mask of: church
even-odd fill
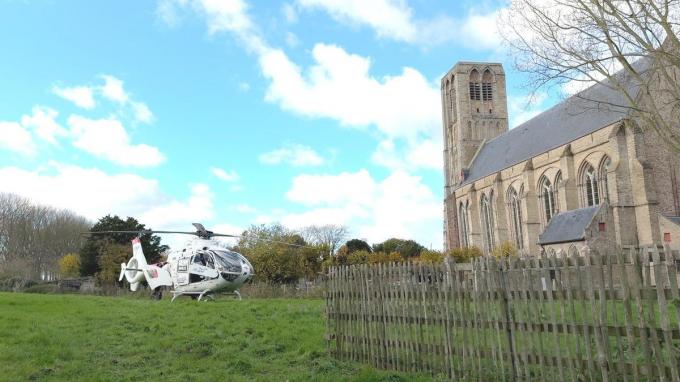
[[[535,255],[544,251],[569,253],[587,246],[603,245],[614,246],[666,244],[680,250],[680,194],[678,188],[680,157],[664,145],[653,129],[643,129],[631,108],[622,107],[627,104],[622,93],[604,84],[597,84],[565,100],[528,121],[509,130],[505,75],[502,65],[497,63],[459,62],[441,80],[445,183],[444,230],[445,249],[476,246],[487,254],[507,242],[522,253]],[[643,87],[619,72],[623,83],[636,93]],[[651,60],[643,58],[634,64],[641,73]]]

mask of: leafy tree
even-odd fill
[[[81,263],[81,275],[93,275],[100,271],[99,258],[103,253],[104,247],[111,243],[113,243],[130,247],[132,239],[139,235],[132,233],[114,233],[112,234],[90,235],[87,240],[80,253]],[[124,220],[117,216],[108,215],[101,218],[90,230],[90,232],[113,231],[138,231],[147,229],[144,224],[139,223],[135,218],[129,217]],[[168,249],[168,246],[160,244],[160,237],[147,233],[140,236],[143,251],[146,258],[149,263],[153,263],[158,262],[161,258],[162,253]]]
[[[351,254],[357,251],[361,251],[372,252],[372,248],[371,247],[366,241],[359,239],[352,239],[348,241],[344,245],[347,249],[349,254]]]
[[[101,255],[97,258],[99,271],[96,274],[97,281],[101,284],[114,284],[118,282],[119,274],[120,276],[121,263],[125,263],[131,257],[132,253],[131,246],[119,244],[110,241],[105,243],[100,247]]]
[[[79,275],[80,269],[80,259],[78,253],[71,253],[66,255],[59,259],[59,265],[60,273],[61,277],[75,277]]]
[[[381,252],[390,253],[395,252],[399,253],[402,257],[407,259],[417,256],[426,248],[412,240],[406,240],[394,238],[391,238],[382,243],[376,244],[372,247],[374,252]]]
[[[285,283],[295,281],[302,277],[314,278],[321,269],[321,258],[323,254],[328,252],[328,248],[320,245],[312,246],[308,245],[302,237],[294,231],[290,230],[279,224],[253,225],[244,232],[234,250],[246,256],[253,265],[258,278],[269,283]]]

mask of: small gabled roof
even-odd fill
[[[677,225],[680,225],[680,216],[675,216],[661,215],[664,217],[668,220]]]
[[[626,107],[629,103],[621,92],[604,83],[598,83],[569,98],[507,132],[487,141],[481,146],[469,167],[466,177],[461,186],[472,182],[575,140],[610,125],[627,117],[631,112],[631,108]],[[617,75],[630,94],[637,94],[641,86],[626,72],[620,71]],[[632,64],[638,73],[647,73],[652,59],[643,58]]]
[[[552,217],[545,229],[543,233],[539,235],[539,245],[543,245],[585,240],[585,231],[592,222],[594,217],[601,207],[601,204],[589,207],[567,211],[559,213]]]

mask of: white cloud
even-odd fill
[[[260,155],[259,159],[263,163],[273,165],[275,164],[286,163],[296,166],[318,166],[324,164],[324,159],[315,151],[311,148],[307,146],[296,144],[287,144],[283,147]]]
[[[48,107],[38,106],[34,106],[32,110],[32,115],[26,115],[22,116],[21,123],[24,127],[33,129],[36,135],[42,139],[52,144],[56,144],[57,142],[56,137],[60,137],[67,136],[69,132],[54,120],[58,115],[57,111]]]
[[[499,11],[495,11],[485,14],[473,12],[469,13],[466,19],[462,22],[462,26],[458,32],[461,43],[469,48],[480,49],[487,49],[492,50],[497,49],[502,45],[502,40],[497,27],[499,15]]]
[[[270,81],[266,94],[266,100],[279,104],[282,109],[301,115],[318,118],[332,118],[345,126],[361,129],[377,129],[382,140],[390,140],[405,153],[405,157],[415,159],[411,167],[433,167],[433,161],[423,155],[422,147],[441,140],[441,121],[439,84],[427,79],[416,69],[405,67],[400,74],[380,77],[370,75],[371,63],[370,58],[348,53],[342,48],[334,45],[316,44],[312,51],[314,63],[307,68],[302,68],[292,62],[283,50],[270,47],[259,35],[247,13],[247,6],[241,1],[237,1],[238,6],[218,6],[202,1],[196,0],[191,3],[206,19],[209,32],[230,31],[245,44],[246,48],[257,55],[262,73]],[[397,3],[388,1],[371,7],[388,7]],[[342,7],[339,1],[332,6]],[[359,2],[351,2],[355,7]]]
[[[418,31],[412,20],[412,11],[403,0],[376,0],[372,1],[352,0],[297,0],[298,4],[303,7],[321,9],[328,12],[330,16],[339,21],[367,25],[374,29],[379,37],[388,37],[399,41],[414,42]]]
[[[355,173],[344,172],[337,175],[300,175],[294,178],[292,187],[286,194],[286,198],[291,201],[308,206],[314,206],[324,204],[341,204],[345,205],[351,203],[363,206],[369,205],[373,199],[376,186],[375,182],[367,170],[363,169]]]
[[[286,35],[286,40],[285,38],[286,43],[290,48],[294,48],[298,46],[300,42],[296,35],[295,34],[291,32],[287,32]]]
[[[99,77],[105,82],[101,85],[91,86],[81,86],[61,88],[57,86],[53,87],[53,93],[74,103],[79,107],[87,109],[91,109],[96,106],[95,95],[118,104],[124,111],[127,108],[132,111],[132,115],[136,121],[144,123],[151,123],[154,119],[153,113],[145,103],[137,101],[133,101],[131,96],[124,88],[124,82],[116,77],[111,75],[106,74]]]
[[[214,215],[213,206],[214,195],[206,184],[196,184],[191,187],[191,194],[187,201],[183,202],[179,201],[172,201],[156,205],[151,207],[139,215],[141,221],[153,226],[162,227],[170,227],[179,222],[183,226],[193,222],[200,222],[212,219]]]
[[[155,166],[164,162],[165,158],[156,147],[143,144],[134,145],[130,143],[130,139],[124,127],[120,121],[114,118],[96,119],[90,119],[76,115],[71,115],[68,119],[67,123],[74,138],[73,145],[89,153],[121,165],[144,167]]]
[[[156,229],[189,231],[191,222],[206,222],[214,217],[214,196],[208,187],[202,184],[192,185],[190,197],[183,201],[168,197],[161,189],[157,180],[144,178],[138,175],[126,173],[110,174],[95,168],[87,168],[51,162],[47,165],[33,171],[10,167],[0,168],[0,192],[11,192],[28,198],[35,202],[60,208],[68,209],[94,221],[108,214],[114,214],[122,217],[133,216],[150,228]],[[187,238],[180,235],[163,235],[163,240],[173,245],[181,244]]]
[[[244,81],[243,82],[239,82],[238,86],[239,90],[244,91],[242,92],[247,92],[249,91],[251,87],[249,83]]]
[[[138,121],[144,123],[149,123],[153,122],[154,118],[153,114],[145,103],[141,102],[136,102],[132,101],[131,104],[134,114],[134,118]]]
[[[421,178],[401,171],[397,171],[381,181],[375,180],[366,169],[353,173],[344,172],[337,175],[301,175],[295,178],[292,186],[286,195],[289,200],[309,208],[306,212],[273,216],[284,224],[293,227],[300,227],[312,224],[346,224],[358,228],[357,237],[365,237],[375,243],[391,237],[412,238],[426,245],[441,247],[442,241],[441,231],[442,217],[441,203],[428,187],[422,183]]]
[[[232,235],[238,236],[245,230],[241,227],[226,223],[219,223],[206,228],[216,233]],[[238,238],[216,237],[215,239],[221,241],[227,245],[234,245],[238,243]]]
[[[404,0],[375,0],[371,1],[353,0],[297,0],[297,5],[302,8],[309,9],[318,9],[326,12],[336,21],[351,25],[367,26],[373,29],[378,37],[409,43],[423,45],[435,45],[447,42],[454,42],[475,49],[495,49],[499,47],[501,42],[496,26],[497,12],[481,13],[475,11],[471,12],[463,19],[455,19],[443,14],[437,15],[429,19],[416,18],[413,11]]]
[[[233,205],[233,209],[240,213],[247,214],[253,213],[257,211],[255,208],[247,204],[239,204],[234,206]]]
[[[280,104],[283,109],[307,116],[332,118],[347,126],[356,127],[376,126],[381,132],[390,137],[412,137],[421,132],[429,132],[440,129],[440,97],[438,87],[429,81],[417,70],[405,67],[400,75],[375,78],[369,74],[371,63],[369,58],[347,53],[343,48],[334,45],[316,44],[312,51],[315,64],[304,71],[290,60],[282,50],[270,49],[259,58],[263,73],[271,82],[265,99]]]
[[[92,87],[87,86],[65,87],[63,88],[55,86],[52,90],[54,94],[60,97],[72,102],[77,106],[81,108],[88,109],[94,108],[96,103],[94,97],[94,92]]]
[[[288,23],[295,23],[298,21],[298,17],[297,12],[294,5],[290,3],[284,3],[281,9],[285,19]]]
[[[124,104],[128,102],[129,96],[123,87],[123,81],[113,76],[109,75],[101,75],[105,82],[101,89],[102,95],[106,98],[117,103]]]
[[[36,149],[35,145],[29,131],[20,124],[16,122],[0,121],[0,148],[3,148],[23,154],[28,155],[35,153]]]
[[[112,213],[128,216],[138,216],[141,211],[158,203],[163,197],[157,181],[143,178],[133,174],[120,174],[110,175],[100,170],[92,168],[85,168],[51,162],[47,166],[35,171],[28,171],[14,167],[0,168],[0,190],[4,192],[12,192],[31,199],[39,203],[72,210],[92,220],[97,219],[107,214]]]
[[[231,182],[239,179],[239,175],[234,170],[228,171],[228,172],[220,168],[212,167],[210,169],[213,175],[220,179],[224,181]]]

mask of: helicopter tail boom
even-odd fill
[[[124,277],[128,282],[132,291],[136,291],[142,281],[146,280],[151,289],[155,289],[160,286],[172,286],[172,280],[168,271],[155,265],[149,265],[145,258],[139,238],[132,239],[133,251],[133,255],[127,264],[122,263],[119,281],[122,281]]]

